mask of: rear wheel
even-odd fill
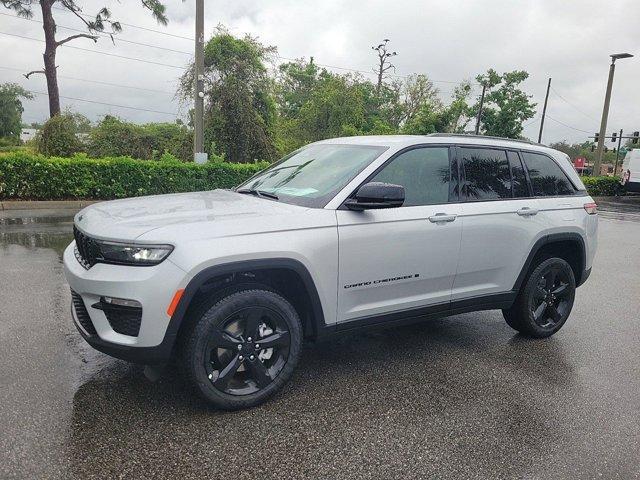
[[[210,306],[204,306],[194,319],[195,325],[186,342],[183,360],[191,381],[203,396],[216,407],[230,410],[250,407],[260,404],[278,391],[290,378],[299,358],[302,341],[302,329],[299,317],[291,304],[275,292],[257,289],[241,291],[230,295]]]
[[[503,310],[504,317],[508,325],[525,335],[540,338],[548,337],[556,332],[563,326],[570,314],[574,301],[576,284],[572,268],[565,260],[558,258],[549,258],[540,262],[527,278],[520,291],[513,306],[507,310]]]

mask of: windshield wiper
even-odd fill
[[[239,189],[241,190],[236,190],[237,193],[246,194],[251,194],[260,197],[270,198],[271,199],[278,200],[279,198],[277,195],[263,190],[251,189]]]

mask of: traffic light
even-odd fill
[[[594,141],[597,143],[599,139],[599,133],[595,133],[594,137]]]
[[[611,137],[611,141],[615,143],[617,139],[617,134],[618,133],[614,132]]]
[[[640,132],[639,131],[635,131],[633,134],[632,144],[637,144],[640,136]]]

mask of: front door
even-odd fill
[[[338,323],[344,323],[358,319],[381,316],[386,313],[428,306],[448,308],[453,280],[455,276],[461,238],[460,204],[449,202],[457,199],[457,168],[450,168],[453,149],[446,146],[430,146],[410,149],[392,159],[368,180],[402,185],[405,189],[405,201],[402,207],[377,210],[354,211],[341,209],[337,210],[339,248]]]

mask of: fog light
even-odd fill
[[[110,305],[134,308],[141,308],[142,306],[139,302],[135,300],[118,298],[112,297],[101,297],[101,302],[103,302]]]

